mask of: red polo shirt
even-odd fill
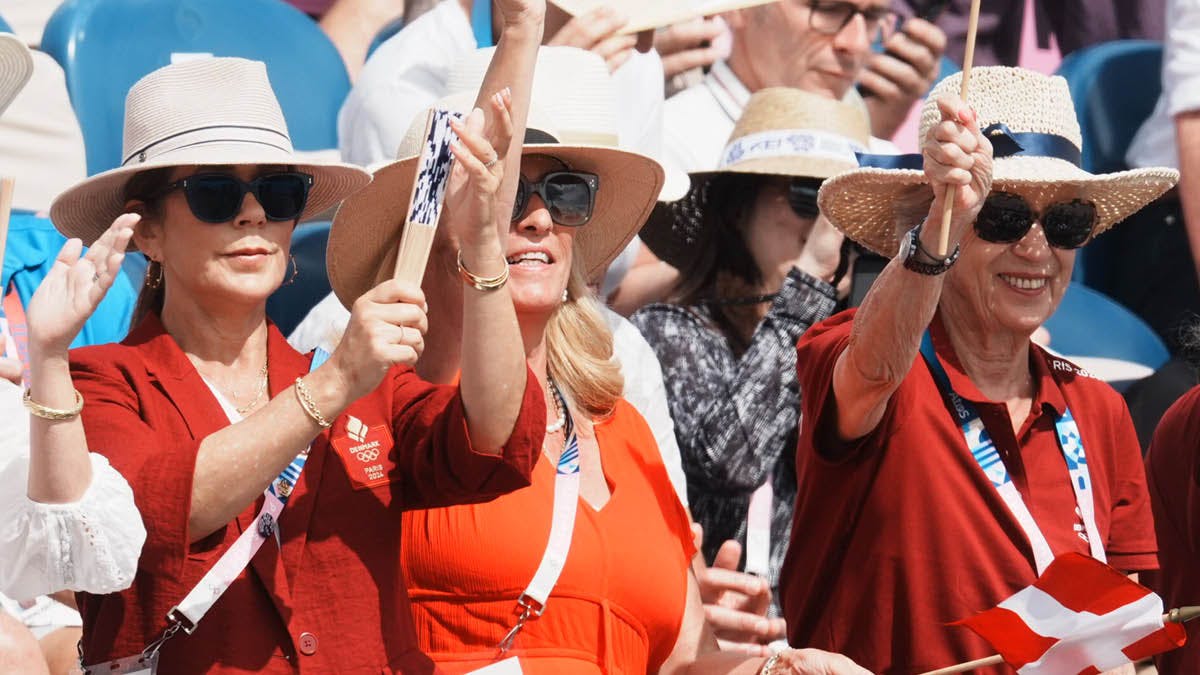
[[[994,650],[967,629],[944,625],[992,606],[1036,579],[1034,558],[1024,532],[969,453],[964,438],[921,355],[890,400],[881,423],[871,434],[848,445],[837,440],[831,379],[837,358],[848,344],[855,312],[851,309],[809,329],[797,344],[803,420],[797,452],[798,491],[791,544],[781,575],[781,597],[792,645],[839,651],[876,673],[916,673],[990,655]],[[1112,566],[1127,571],[1156,568],[1156,546],[1138,442],[1123,400],[1110,387],[1034,346],[1029,362],[1036,386],[1032,412],[1015,435],[1005,404],[988,401],[966,376],[936,318],[932,330],[935,350],[956,392],[976,406],[1016,485],[1055,553],[1089,551],[1054,424],[1068,404],[1078,424],[1091,471],[1097,525]]]
[[[1161,570],[1145,575],[1145,582],[1163,596],[1165,607],[1197,604],[1200,599],[1200,577],[1196,573],[1197,552],[1200,546],[1200,387],[1194,387],[1167,410],[1156,429],[1146,459],[1146,472],[1160,550]],[[1188,642],[1184,647],[1159,655],[1155,660],[1160,675],[1184,675],[1200,673],[1200,623],[1194,621],[1187,624]]]

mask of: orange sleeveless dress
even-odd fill
[[[570,551],[563,571],[548,600],[542,617],[528,621],[508,656],[518,656],[523,673],[561,675],[644,673],[656,671],[674,648],[685,606],[687,575],[694,549],[688,516],[671,485],[652,434],[642,417],[622,399],[611,418],[595,427],[602,465],[612,495],[599,512],[580,498]],[[535,468],[531,485],[486,503],[404,513],[402,555],[419,646],[446,674],[466,673],[495,662],[497,644],[516,622],[515,601],[530,582],[546,548],[551,521],[555,475],[553,463],[543,456]]]

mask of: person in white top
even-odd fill
[[[853,86],[861,80],[870,84],[874,93],[866,99],[875,136],[889,137],[914,103],[923,97],[937,74],[946,36],[934,25],[919,19],[906,20],[901,31],[895,31],[896,17],[886,0],[788,0],[723,13],[733,35],[732,49],[728,59],[714,63],[703,82],[670,98],[664,106],[664,155],[666,160],[687,173],[716,169],[722,149],[751,94],[763,88],[781,86],[797,88],[831,98],[852,100],[860,97]],[[895,152],[889,142],[874,138],[870,150],[875,153]],[[873,54],[870,46],[876,38],[884,38],[889,54]]]

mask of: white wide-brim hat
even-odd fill
[[[710,16],[737,9],[771,3],[779,0],[550,0],[573,17],[582,16],[602,6],[610,7],[628,20],[620,30],[621,35],[669,26],[705,16]]]
[[[856,155],[867,151],[870,141],[870,126],[866,108],[860,102],[837,100],[793,88],[773,87],[756,91],[748,101],[729,138],[715,171],[690,172],[691,187],[683,198],[675,202],[659,204],[640,233],[640,238],[657,257],[680,270],[686,270],[701,252],[701,243],[705,238],[705,212],[713,207],[708,198],[708,182],[721,175],[738,174],[824,179],[857,166]]]
[[[127,182],[135,175],[146,170],[184,166],[283,165],[312,175],[314,180],[301,221],[325,212],[370,181],[370,174],[358,166],[299,158],[294,152],[286,124],[263,63],[239,58],[211,58],[182,62],[155,70],[134,84],[126,98],[122,163],[119,167],[88,178],[63,192],[51,205],[50,216],[56,227],[67,237],[80,237],[86,245],[98,238],[125,209],[123,193]]]
[[[992,143],[994,156],[992,191],[1011,192],[1041,201],[1042,197],[1058,200],[1080,199],[1094,203],[1097,217],[1091,236],[1096,236],[1133,214],[1174,186],[1180,177],[1177,170],[1166,168],[1147,168],[1097,175],[1080,168],[1082,138],[1068,86],[1063,77],[1046,75],[1022,68],[996,66],[973,68],[967,101],[977,112],[980,127]],[[921,166],[921,155],[862,157],[861,167],[827,179],[820,190],[819,207],[832,224],[852,239],[883,256],[892,257],[899,250],[896,204],[909,202],[912,190],[924,190],[932,194]],[[918,139],[924,139],[931,128],[941,121],[936,99],[960,91],[961,73],[945,78],[927,97],[921,115]]]
[[[609,75],[602,59],[591,52],[568,47],[540,48],[522,155],[550,155],[575,170],[593,173],[600,178],[591,221],[574,229],[573,252],[590,278],[601,273],[635,236],[653,207],[665,180],[662,166],[650,157],[617,148],[615,126],[606,122],[611,116],[601,106],[612,105],[611,100],[579,100],[574,92],[599,89]],[[410,126],[396,154],[400,159],[376,170],[371,184],[345,201],[335,215],[327,248],[327,271],[332,288],[345,307],[392,274],[406,220],[410,194],[424,136],[427,113],[422,113]],[[471,110],[488,63],[475,56],[467,60],[477,79],[462,71],[450,81],[462,83],[462,89],[436,103],[434,107],[466,114]]]
[[[0,33],[0,115],[8,107],[28,82],[32,75],[34,67],[31,53],[25,43],[11,33]]]

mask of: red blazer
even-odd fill
[[[520,416],[502,456],[483,455],[472,450],[458,388],[425,383],[410,369],[393,368],[375,391],[351,405],[313,444],[305,470],[279,520],[283,551],[270,539],[189,637],[180,632],[161,649],[161,673],[335,673],[431,672],[432,663],[418,650],[399,553],[401,511],[483,501],[527,485],[544,435],[545,409],[535,378],[528,373]],[[84,663],[93,664],[137,653],[167,627],[165,617],[255,517],[261,497],[221,530],[190,545],[187,525],[196,453],[203,438],[228,425],[228,419],[206,384],[158,319],[152,314],[121,343],[81,348],[70,353],[74,383],[86,401],[83,417],[90,450],[104,454],[129,482],[146,525],[147,538],[132,587],[118,594],[77,596],[84,621]],[[308,371],[311,356],[296,353],[272,324],[268,335],[269,386],[272,397]]]

